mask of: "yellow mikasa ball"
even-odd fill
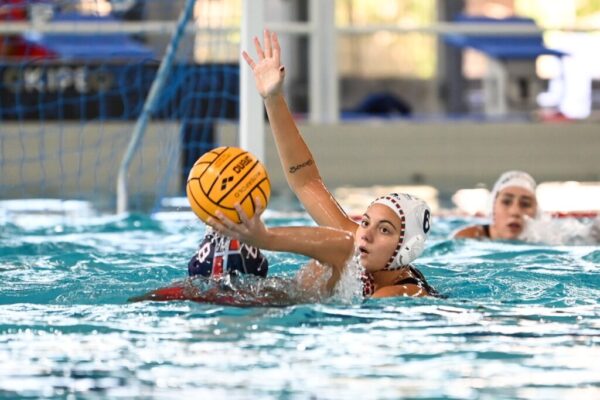
[[[268,204],[271,190],[270,183],[266,170],[261,162],[252,154],[242,149],[234,147],[218,147],[204,154],[199,158],[191,169],[187,180],[186,193],[192,209],[197,216],[205,222],[210,216],[215,217],[216,210],[221,210],[227,217],[237,223],[241,222],[234,205],[239,203],[248,216],[252,217],[255,213],[254,198],[258,197],[264,206]]]

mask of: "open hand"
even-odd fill
[[[280,46],[276,34],[265,29],[263,42],[264,50],[261,46],[259,39],[255,37],[254,42],[259,62],[255,62],[246,51],[241,52],[244,58],[253,71],[258,91],[263,98],[274,96],[282,93],[283,84],[285,73],[284,67],[280,64]]]
[[[209,218],[207,223],[218,231],[233,239],[237,239],[244,243],[260,248],[264,248],[266,242],[268,244],[268,237],[269,233],[267,228],[261,219],[261,215],[264,211],[264,206],[261,202],[259,196],[254,199],[255,212],[254,216],[250,219],[242,208],[240,204],[236,204],[235,208],[239,215],[241,223],[237,224],[220,211],[216,212],[216,218]]]

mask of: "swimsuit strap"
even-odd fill
[[[421,287],[423,282],[413,277],[408,277],[395,282],[394,281],[394,285],[400,285],[413,284]]]
[[[490,225],[488,224],[484,224],[486,225],[482,225],[482,228],[484,232],[484,235],[488,238],[490,238]]]
[[[393,285],[398,285],[413,284],[418,286],[426,291],[431,296],[444,298],[445,296],[440,295],[435,288],[429,285],[421,272],[413,266],[409,265],[404,268],[408,268],[412,276],[406,277],[402,277],[393,283]],[[374,294],[375,284],[373,274],[363,271],[361,278],[363,285],[363,297],[368,298]]]
[[[407,266],[413,275],[413,277],[406,279],[413,279],[418,282],[416,284],[427,291],[428,295],[442,298],[446,298],[446,296],[442,295],[434,288],[429,284],[423,274],[416,268],[411,265]]]

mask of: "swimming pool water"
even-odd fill
[[[185,277],[187,262],[202,236],[202,227],[193,217],[165,218],[135,215],[126,218],[112,217],[59,221],[40,216],[23,224],[0,222],[0,398],[167,398],[386,399],[409,398],[476,399],[546,399],[555,398],[600,399],[600,246],[556,246],[447,240],[449,232],[470,221],[463,219],[436,219],[427,251],[415,264],[447,299],[419,298],[394,298],[350,304],[301,304],[284,307],[255,307],[241,308],[189,302],[155,302],[127,303],[127,299]],[[305,258],[268,252],[271,275],[292,276]],[[269,217],[269,225],[309,223],[305,216]]]

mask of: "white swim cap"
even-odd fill
[[[514,170],[512,171],[508,171],[502,174],[495,183],[491,193],[488,209],[488,215],[492,216],[495,201],[500,191],[508,187],[517,187],[522,188],[530,192],[535,198],[536,194],[536,181],[527,173],[522,171]]]
[[[392,209],[401,220],[400,237],[397,247],[384,269],[385,270],[394,270],[410,264],[414,260],[423,252],[427,235],[430,229],[430,209],[426,202],[414,196],[407,194],[390,193],[390,194],[380,197],[371,203],[371,206],[375,204],[382,204]]]

